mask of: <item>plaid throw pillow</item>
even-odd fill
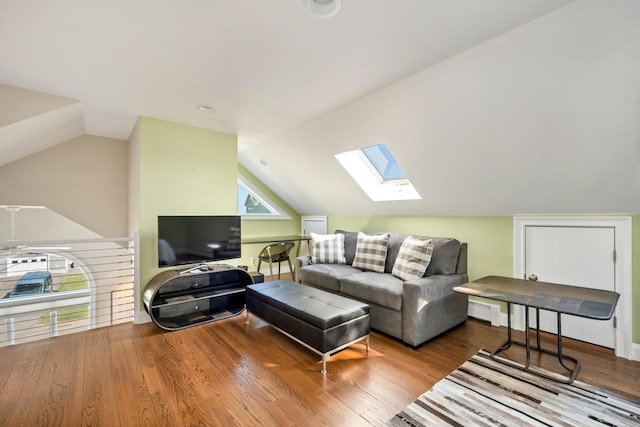
[[[312,256],[311,264],[346,264],[346,259],[344,253],[344,235],[339,233],[330,235],[322,235],[314,233],[311,233],[312,243],[313,241]]]
[[[405,281],[423,277],[431,260],[433,249],[433,243],[431,239],[427,240],[420,240],[409,236],[403,242],[400,248],[392,270],[393,275]]]
[[[387,233],[380,235],[369,235],[360,232],[358,235],[354,260],[351,266],[364,270],[368,270],[376,272],[384,273],[388,242],[390,235]]]

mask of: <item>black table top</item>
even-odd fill
[[[453,288],[455,292],[536,308],[593,319],[607,320],[612,317],[620,294],[615,292],[575,286],[525,280],[496,276],[488,276]]]

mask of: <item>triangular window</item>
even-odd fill
[[[282,210],[278,206],[256,187],[241,175],[238,175],[237,188],[238,214],[245,219],[290,219],[291,217]]]

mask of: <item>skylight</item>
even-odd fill
[[[379,144],[361,149],[362,152],[380,175],[382,181],[386,181],[402,179],[406,179],[406,176],[400,167],[394,159],[384,144]]]
[[[338,154],[335,157],[373,201],[412,200],[421,198],[403,171],[384,144],[379,144],[372,146]]]

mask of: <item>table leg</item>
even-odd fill
[[[530,324],[529,315],[529,307],[525,307],[525,347],[526,359],[524,369],[528,369],[530,365],[530,333],[529,322]]]
[[[571,372],[571,380],[572,382],[580,368],[580,362],[576,359],[572,357],[568,356],[564,356],[562,352],[562,336],[561,317],[561,313],[557,313],[557,327],[558,333],[557,337],[558,341],[558,349],[557,353],[558,355],[558,359],[562,367]],[[571,369],[565,365],[564,361],[565,359],[574,362],[574,367],[575,368]]]
[[[493,352],[490,352],[491,356],[492,357],[502,351],[510,348],[512,343],[512,334],[511,311],[511,304],[507,302],[507,340]]]
[[[503,349],[507,349],[510,347],[512,340],[512,335],[511,314],[511,303],[507,303],[507,310],[508,330],[508,336],[507,345],[506,347],[502,347]]]
[[[568,371],[568,375],[558,374],[554,376],[544,374],[538,370],[530,369],[530,357],[531,353],[529,319],[529,307],[525,306],[525,341],[521,342],[512,339],[511,312],[510,308],[511,304],[507,303],[508,326],[507,339],[498,349],[490,353],[490,357],[496,361],[513,367],[557,382],[570,384],[574,381],[580,368],[580,364],[578,360],[570,356],[563,355],[562,350],[562,341],[561,314],[557,312],[557,324],[558,328],[557,341],[557,352],[552,351],[542,348],[540,338],[539,309],[536,309],[536,350],[539,352],[557,356],[560,364],[564,369]],[[525,347],[526,355],[526,360],[524,365],[510,360],[504,357],[495,357],[501,352],[511,347],[512,343],[513,344]],[[566,361],[571,361],[575,367],[571,368],[566,365]]]
[[[539,317],[540,319],[539,313],[540,309],[536,308],[536,332],[537,350],[540,351],[541,349],[540,332],[540,328]]]

